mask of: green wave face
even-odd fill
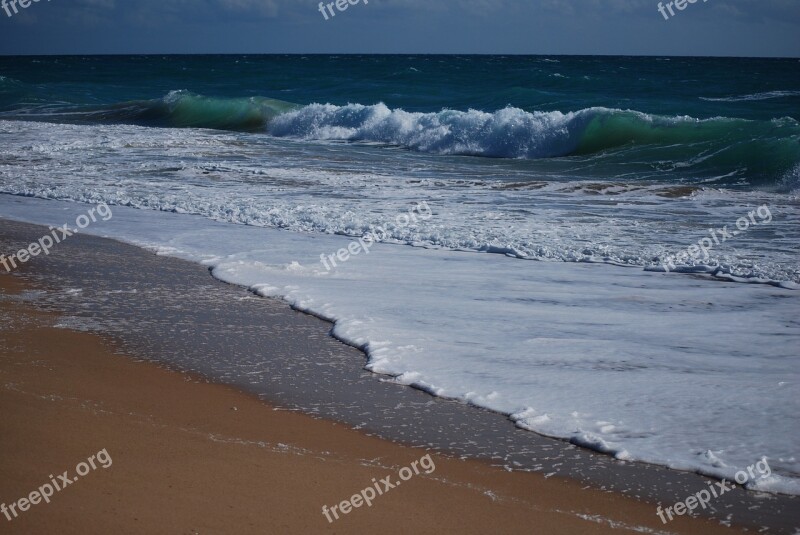
[[[590,155],[616,150],[624,150],[625,156],[631,158],[637,153],[654,158],[653,163],[678,168],[746,168],[751,176],[760,177],[766,182],[781,177],[790,172],[800,164],[800,123],[790,118],[762,121],[722,118],[699,120],[688,117],[657,117],[630,111],[615,111],[596,115],[588,123],[580,136],[574,155]]]
[[[194,94],[187,91],[172,91],[162,98],[150,100],[136,100],[107,105],[43,104],[31,105],[0,113],[0,119],[37,120],[84,124],[109,123],[130,123],[144,126],[190,128],[203,128],[251,132],[264,130],[269,121],[276,116],[301,107],[292,103],[264,97],[234,98],[216,98]],[[6,88],[9,93],[17,88]]]
[[[576,159],[592,177],[612,177],[632,174],[649,178],[675,174],[690,182],[720,179],[725,183],[796,189],[800,172],[800,124],[795,119],[753,120],[718,117],[704,120],[685,116],[652,115],[636,111],[605,108],[588,108],[575,112],[530,112],[511,107],[489,113],[473,110],[463,112],[450,109],[425,113],[410,113],[383,105],[301,105],[265,97],[227,98],[208,97],[185,91],[171,91],[162,98],[122,102],[110,105],[40,104],[0,113],[1,118],[80,123],[129,123],[151,127],[202,128],[246,132],[262,132],[281,137],[297,137],[309,140],[373,141],[431,153],[536,160],[542,165],[574,164]],[[0,90],[17,98],[21,84],[4,78]]]
[[[288,102],[262,97],[223,99],[207,97],[184,92],[173,92],[160,101],[159,110],[164,113],[164,118],[172,127],[193,127],[245,131],[259,131],[264,129],[270,119],[280,114],[300,107]]]

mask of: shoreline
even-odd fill
[[[661,477],[665,474],[673,474],[673,476],[668,476],[664,479],[655,479],[656,484],[664,484],[669,485],[677,481],[679,482],[683,480],[684,483],[688,481],[700,483],[701,478],[692,474],[686,474],[678,476],[676,472],[666,469],[658,467],[654,467],[646,468],[639,464],[633,465],[633,463],[621,463],[607,458],[593,452],[589,453],[585,450],[579,449],[567,444],[562,441],[558,441],[554,439],[548,439],[535,435],[541,439],[540,443],[546,445],[550,448],[549,454],[557,453],[552,450],[554,445],[558,445],[572,455],[585,456],[593,461],[595,469],[600,468],[612,470],[618,473],[617,476],[618,480],[623,480],[630,477],[632,473],[645,476],[645,480],[649,479],[652,485],[654,475]],[[113,244],[118,244],[118,242],[111,242],[111,244],[103,244],[106,240],[81,235],[74,245],[75,248],[87,248],[93,250],[98,253],[98,257],[93,259],[96,261],[101,260],[102,254],[109,254],[109,251],[104,250],[107,246],[114,249],[125,248],[133,249],[133,247],[120,244],[118,245],[110,245]],[[409,389],[395,385],[388,385],[379,382],[375,376],[370,376],[368,382],[382,389],[386,389],[399,388],[403,390],[403,396],[409,395]],[[645,502],[635,502],[640,505],[644,505],[650,516],[655,517],[656,523],[652,523],[646,524],[654,529],[658,529],[661,524],[655,514],[655,506],[650,506],[643,503]],[[565,483],[579,485],[580,489],[579,495],[585,492],[597,492],[595,491],[589,491],[584,484],[566,480],[559,473],[558,478],[553,478],[553,481],[558,480],[559,484]],[[460,404],[443,400],[438,400],[434,397],[438,409],[450,405],[452,405],[456,411],[462,411],[466,409]],[[489,417],[497,422],[501,427],[507,427],[510,423],[495,413],[490,413]],[[521,472],[511,472],[520,476],[535,478],[539,478],[543,481],[548,481],[547,477],[542,477],[541,475]],[[286,304],[282,304],[284,311],[283,316],[304,316],[295,312],[291,312]],[[467,407],[466,410],[470,411],[475,420],[479,420],[481,411],[471,407]],[[690,492],[677,491],[675,502],[690,494]],[[368,428],[370,427],[365,425],[366,431],[360,433],[360,437],[366,434],[382,434],[376,431]],[[662,527],[671,531],[677,529],[677,521]],[[167,262],[168,259],[155,257],[152,255],[147,255],[153,257],[154,263],[160,263]],[[330,419],[330,415],[320,414],[316,411],[312,410],[305,410],[307,412]],[[516,433],[521,433],[533,440],[532,433],[524,431],[515,430]],[[420,436],[410,436],[408,442],[420,442]],[[443,431],[441,429],[438,434],[434,433],[434,439],[441,440]],[[264,299],[244,296],[241,300],[257,299],[263,303]],[[418,392],[412,395],[417,395],[422,396],[430,401],[430,397],[422,393]],[[318,329],[324,323],[318,320],[314,320],[318,322],[314,327]],[[247,385],[237,384],[233,384],[243,389],[247,391]],[[347,353],[343,358],[352,357],[354,350]],[[68,257],[75,254],[64,251],[63,255]],[[497,470],[503,473],[508,473],[500,468],[491,468],[491,470]],[[595,487],[600,487],[603,485],[597,485],[597,478],[594,478]],[[333,418],[347,422],[348,418]],[[472,463],[476,462],[480,463],[480,461],[456,461],[459,462],[465,462]],[[623,498],[617,494],[613,494],[620,499],[628,500],[628,498]],[[8,228],[4,220],[4,231]],[[620,467],[627,465],[628,469],[621,469]],[[20,228],[28,225],[17,224]],[[238,293],[243,294],[245,290],[241,289]],[[435,412],[435,408],[425,415]],[[606,474],[601,477],[607,477],[613,474]],[[572,468],[574,469],[576,464],[578,465],[581,463],[574,463]],[[351,362],[350,365],[358,365],[360,364]],[[545,451],[540,449],[539,453],[540,455]],[[433,445],[438,450],[443,448]],[[446,430],[444,433],[445,435],[451,432]],[[352,392],[348,393],[343,393],[353,396]],[[673,502],[665,502],[665,506],[669,504]],[[147,254],[142,251],[142,257]],[[363,357],[360,365],[363,366]],[[171,260],[174,262],[183,262],[181,261]],[[68,246],[73,248],[73,243]],[[532,480],[526,480],[529,484]],[[360,489],[363,485],[359,486],[355,485]],[[789,517],[783,520],[791,520]],[[527,450],[526,454],[532,453]],[[323,331],[322,335],[327,336]],[[444,429],[445,422],[442,422]],[[61,251],[58,256],[62,256]],[[73,263],[72,268],[76,266]],[[225,283],[216,283],[220,285]],[[427,437],[423,436],[423,440]],[[126,345],[123,342],[123,347]],[[380,419],[380,414],[377,418]],[[607,492],[604,489],[603,493]],[[612,487],[615,485],[608,485]],[[353,491],[358,490],[354,488]],[[628,494],[633,493],[629,491]],[[35,228],[34,226],[28,226]],[[208,276],[207,272],[205,275]]]
[[[95,335],[50,326],[59,318],[12,297],[32,288],[15,277],[0,276],[0,315],[13,314],[14,327],[3,330],[0,344],[15,349],[0,359],[1,397],[6,414],[1,426],[0,499],[5,504],[38,488],[51,472],[60,474],[102,447],[113,462],[58,492],[48,504],[38,503],[9,522],[0,517],[9,533],[88,532],[149,533],[261,532],[279,527],[287,532],[332,530],[402,532],[409,528],[423,530],[436,521],[469,534],[498,528],[507,533],[529,533],[532,525],[549,533],[607,533],[658,526],[650,506],[600,491],[581,488],[577,483],[499,469],[478,461],[464,461],[372,438],[338,424],[287,411],[280,411],[236,389],[119,354],[114,345]],[[415,463],[424,455],[431,455],[435,470],[410,478],[406,488],[382,495],[372,505],[328,523],[320,507],[347,499],[374,481]],[[724,529],[710,522],[681,518],[668,526],[672,533],[722,533]]]

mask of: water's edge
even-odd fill
[[[34,277],[52,288],[82,288],[74,300],[59,294],[52,305],[84,319],[89,319],[140,354],[157,355],[156,360],[174,364],[177,352],[196,352],[205,359],[214,354],[207,370],[192,368],[191,360],[178,364],[190,371],[198,371],[280,404],[316,416],[342,421],[369,434],[405,443],[449,452],[457,456],[483,458],[506,467],[565,477],[647,501],[669,505],[705,487],[705,479],[694,474],[679,472],[654,465],[618,461],[562,441],[521,430],[495,413],[466,404],[432,397],[420,391],[376,380],[376,376],[363,370],[364,355],[351,349],[329,348],[328,353],[308,355],[291,348],[264,344],[265,328],[252,325],[252,318],[266,315],[263,307],[270,308],[269,318],[287,317],[285,303],[246,297],[241,289],[209,278],[208,269],[198,269],[196,263],[148,254],[141,248],[118,241],[83,235],[63,247],[73,249],[72,254],[48,256],[30,267]],[[717,500],[708,513],[719,520],[756,526],[769,526],[776,532],[791,533],[792,527],[800,524],[796,497],[757,494],[736,489]],[[277,347],[277,357],[258,379],[267,381],[266,390],[246,377],[213,377],[213,360],[244,351],[257,351],[265,346]],[[43,228],[4,221],[0,238],[21,243],[42,233]],[[301,314],[291,315],[305,320],[317,334],[308,336],[312,340],[330,339],[327,325]],[[192,326],[205,335],[202,351],[190,333],[176,339],[172,326]],[[122,280],[129,285],[140,284],[142,288],[153,287],[152,293],[116,294]],[[225,306],[222,323],[202,315],[236,299],[236,307]],[[219,328],[207,336],[209,326],[242,325],[240,334]],[[287,339],[279,328],[275,341]],[[137,318],[147,331],[136,331]],[[91,254],[92,266],[80,262]],[[209,280],[214,290],[209,298]],[[164,306],[180,302],[180,307]],[[156,271],[160,280],[152,280]]]

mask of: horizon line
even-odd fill
[[[377,52],[373,53],[357,52],[306,52],[205,52],[158,52],[136,53],[102,53],[0,53],[0,57],[4,58],[17,57],[76,57],[97,56],[120,57],[151,56],[503,56],[526,57],[618,57],[641,58],[691,58],[702,59],[706,58],[717,59],[768,59],[785,60],[800,59],[800,56],[750,56],[728,55],[686,55],[640,54],[579,54],[557,53],[445,53],[435,52]]]

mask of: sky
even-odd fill
[[[663,14],[658,10],[659,0],[349,0],[338,0],[347,10],[339,11],[335,3],[322,14],[318,0],[37,0],[4,0],[11,15],[0,9],[0,55],[33,54],[359,53],[576,54],[800,57],[800,0],[667,0],[662,1]],[[674,1],[683,4],[683,11],[670,4]],[[19,2],[30,4],[22,9]]]

